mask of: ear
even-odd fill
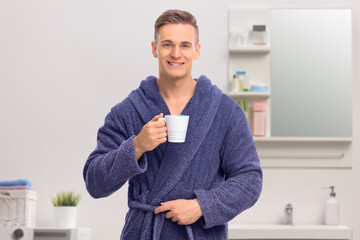
[[[157,47],[155,41],[152,41],[151,43],[152,49],[152,53],[155,59],[156,57],[157,59]]]
[[[200,54],[201,45],[198,43],[196,46],[195,51],[194,60],[197,60],[199,58]]]

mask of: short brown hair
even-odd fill
[[[194,27],[195,31],[195,44],[199,44],[199,30],[197,24],[196,18],[191,14],[188,12],[180,10],[167,10],[159,16],[155,23],[155,30],[154,37],[156,44],[158,40],[159,29],[164,25],[167,24],[189,24]]]

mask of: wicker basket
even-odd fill
[[[37,196],[36,192],[28,190],[0,190],[0,227],[35,227],[36,209],[36,202]]]

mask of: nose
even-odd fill
[[[173,58],[179,58],[181,55],[181,51],[179,47],[180,46],[174,46],[172,50],[172,54],[171,54]]]

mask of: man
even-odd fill
[[[83,173],[88,191],[95,198],[105,197],[117,191],[125,182],[129,180],[128,199],[129,211],[126,216],[125,225],[120,239],[199,239],[214,240],[227,239],[227,222],[254,204],[260,195],[262,184],[262,172],[256,150],[246,117],[240,107],[231,99],[215,86],[204,75],[194,80],[191,73],[193,61],[199,58],[200,48],[196,19],[188,12],[177,10],[170,10],[163,13],[155,22],[155,39],[152,43],[152,55],[159,60],[159,77],[149,77],[123,101],[115,106],[107,116],[103,127],[99,128],[97,146],[90,155],[85,165]],[[167,143],[165,122],[157,120],[165,115],[177,115],[181,114],[190,116],[189,124],[185,143]]]

